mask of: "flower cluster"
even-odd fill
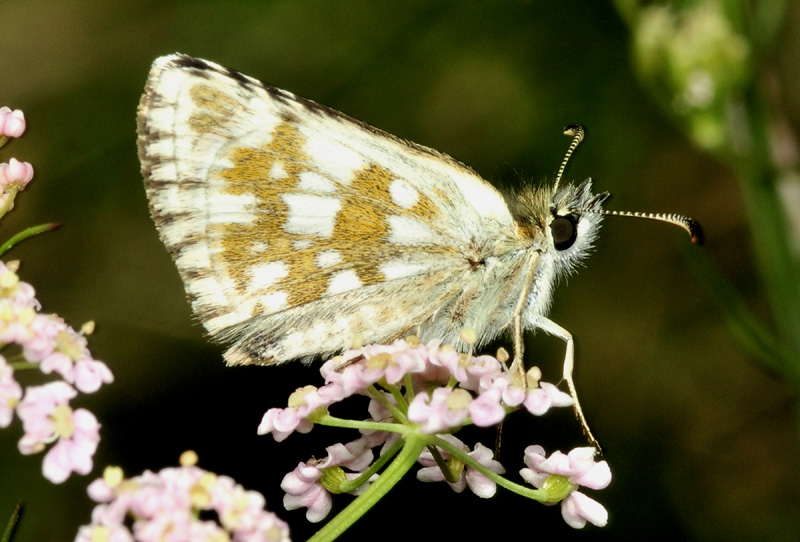
[[[84,409],[73,409],[69,403],[79,392],[91,393],[113,380],[112,374],[106,365],[92,357],[87,347],[86,335],[90,333],[93,326],[89,323],[79,332],[70,327],[57,315],[40,313],[41,306],[31,285],[21,281],[17,273],[19,261],[0,261],[0,427],[8,427],[15,412],[22,422],[24,433],[17,446],[22,454],[36,454],[48,449],[43,462],[43,475],[54,483],[64,482],[73,471],[85,475],[92,469],[92,458],[99,440],[99,424],[92,413]],[[15,196],[33,177],[32,165],[12,160],[7,164],[0,164],[0,217],[12,208]],[[0,111],[0,147],[11,138],[21,136],[26,127],[23,112],[3,107]],[[38,369],[41,373],[58,375],[61,379],[41,385],[31,385],[23,389],[16,375],[25,369]],[[21,239],[54,228],[49,224],[29,228],[0,246],[0,254]]]
[[[113,376],[105,364],[92,358],[86,344],[86,335],[75,331],[56,315],[39,313],[40,303],[35,299],[33,287],[19,280],[16,272],[17,262],[0,263],[0,342],[4,345],[0,360],[0,427],[8,427],[15,411],[22,422],[24,434],[19,442],[19,451],[24,454],[33,454],[41,452],[51,445],[44,459],[43,475],[54,483],[64,482],[72,471],[86,475],[92,468],[92,458],[99,440],[99,424],[92,413],[84,409],[73,410],[69,403],[79,392],[90,393],[113,381]],[[43,373],[56,373],[62,378],[42,385],[33,385],[25,388],[17,381],[15,371],[37,368]],[[12,357],[6,358],[8,349],[12,351]]]
[[[33,166],[27,162],[21,162],[12,157],[8,163],[0,163],[0,189],[2,193],[0,197],[0,216],[9,210],[13,203],[13,198],[17,191],[24,189],[33,177]],[[25,132],[26,124],[23,112],[19,110],[12,111],[9,107],[0,107],[0,148],[12,138],[18,138]]]
[[[100,504],[92,511],[92,523],[81,527],[75,542],[118,541],[156,542],[166,540],[202,542],[234,541],[251,542],[290,542],[288,526],[273,513],[266,510],[264,497],[257,492],[245,490],[232,479],[203,470],[196,466],[197,456],[192,452],[185,452],[181,458],[181,467],[164,469],[157,473],[147,471],[136,477],[125,479],[119,467],[106,467],[103,477],[90,484],[88,491],[91,498]]]
[[[572,472],[562,467],[560,451],[544,462],[534,459],[534,446],[526,454],[523,479],[538,489],[518,485],[500,477],[506,469],[494,459],[492,450],[477,442],[473,449],[452,434],[466,425],[486,427],[498,424],[512,411],[523,409],[535,415],[543,415],[553,406],[570,406],[573,400],[550,383],[540,382],[538,369],[534,368],[527,373],[525,383],[495,357],[465,355],[436,341],[423,346],[414,336],[388,345],[375,345],[354,349],[325,363],[320,370],[326,384],[320,387],[306,386],[292,394],[287,408],[266,411],[258,430],[259,434],[272,434],[276,441],[282,441],[294,432],[308,433],[317,424],[358,429],[363,436],[355,441],[328,447],[326,458],[302,462],[283,479],[284,505],[287,509],[307,508],[307,520],[315,522],[323,520],[332,508],[331,494],[351,493],[364,500],[389,489],[374,487],[393,483],[416,463],[423,465],[416,477],[424,482],[445,481],[458,493],[468,488],[481,498],[488,498],[496,493],[498,483],[520,494],[546,503],[561,502],[564,518],[572,527],[582,527],[587,521],[604,526],[603,507],[575,490],[582,485],[598,490],[610,482],[610,472],[605,462],[594,463],[594,448],[574,449],[567,458],[579,454],[582,461]],[[329,407],[351,396],[368,396],[367,420],[347,420],[330,415]],[[541,478],[542,472],[568,477],[568,481],[557,487]],[[395,462],[405,462],[401,468],[391,469]],[[558,465],[556,471],[548,471],[552,462]],[[600,472],[608,474],[600,484]],[[378,477],[377,472],[393,461]],[[586,499],[597,506],[586,505]]]

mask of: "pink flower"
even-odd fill
[[[462,425],[469,414],[469,409],[472,398],[471,394],[462,388],[454,389],[446,387],[435,389],[430,397],[424,393],[418,394],[410,404],[408,408],[408,419],[413,422],[421,424],[421,432],[431,434],[436,433]]]
[[[453,348],[449,346],[441,346],[439,340],[432,340],[426,347],[427,351],[428,361],[423,371],[414,375],[415,385],[415,389],[424,389],[427,384],[437,382],[443,385],[447,384],[453,374],[452,369],[458,370],[459,364],[461,360],[461,354]]]
[[[327,448],[328,456],[322,460],[312,460],[306,463],[299,463],[296,468],[285,476],[280,486],[286,493],[283,501],[285,509],[307,508],[306,519],[314,524],[325,518],[331,510],[332,502],[329,491],[339,492],[339,484],[355,478],[372,463],[373,455],[367,439],[359,439],[345,445],[336,444]],[[362,492],[369,484],[362,484],[354,494]],[[353,472],[345,473],[341,467],[347,468]]]
[[[308,433],[313,427],[314,423],[307,418],[315,413],[318,409],[327,406],[331,400],[325,398],[321,391],[313,386],[307,386],[297,389],[289,398],[289,407],[284,409],[276,408],[271,409],[266,412],[257,430],[258,435],[272,434],[274,439],[278,442],[282,441],[295,431],[302,433]]]
[[[25,434],[20,442],[20,451],[24,454],[33,454],[43,450],[45,444],[57,435],[53,415],[58,407],[67,405],[69,400],[75,397],[77,393],[72,387],[62,381],[56,381],[42,386],[30,387],[26,389],[25,396],[17,407],[17,413],[22,421]]]
[[[469,406],[469,410],[470,416],[474,424],[479,427],[487,427],[498,424],[504,419],[506,412],[501,400],[501,392],[496,389],[491,389],[484,392],[471,402]]]
[[[483,378],[502,373],[502,365],[497,359],[492,356],[486,355],[471,358],[470,363],[466,368],[467,378],[465,381],[460,381],[461,387],[475,391],[480,391],[480,383]]]
[[[520,471],[521,477],[539,489],[554,475],[564,477],[574,487],[561,502],[561,509],[564,520],[573,528],[582,528],[587,521],[599,526],[605,526],[608,519],[607,511],[601,504],[577,491],[581,485],[593,489],[603,489],[611,482],[611,473],[606,461],[594,462],[595,451],[594,447],[583,447],[574,449],[567,454],[556,451],[548,459],[542,446],[529,446],[525,451],[524,463],[528,466]]]
[[[460,493],[467,487],[480,498],[491,498],[496,492],[496,484],[480,472],[467,465],[460,472],[456,473],[458,477],[457,483],[447,483],[455,491]],[[426,450],[420,455],[418,462],[426,466],[417,472],[417,478],[423,482],[447,481],[444,474],[436,463],[431,453]],[[474,450],[467,454],[489,470],[501,475],[505,470],[499,462],[493,459],[493,454],[492,450],[477,442]],[[453,435],[442,435],[442,438],[465,451],[469,450],[467,446]],[[441,450],[443,458],[451,457],[448,452]]]
[[[64,331],[67,327],[66,323],[60,318],[53,315],[36,313],[32,320],[27,326],[27,338],[19,341],[23,348],[23,355],[29,361],[36,363],[40,362],[55,351],[57,345],[56,340],[59,334]]]
[[[92,358],[86,345],[86,338],[61,322],[61,325],[45,325],[38,328],[41,334],[32,338],[30,342],[36,345],[38,352],[30,347],[25,349],[25,353],[31,361],[41,361],[40,368],[45,373],[57,372],[69,383],[74,384],[77,389],[85,393],[92,393],[98,390],[103,383],[113,383],[113,375],[105,364]],[[37,356],[47,351],[50,351],[42,357]],[[47,316],[51,320],[58,320],[53,316]],[[50,337],[53,331],[57,332],[55,337]],[[41,322],[43,318],[39,318],[36,323]]]
[[[43,473],[45,477],[54,483],[60,483],[66,480],[71,472],[85,475],[89,473],[93,466],[92,457],[96,450],[100,438],[99,433],[100,425],[92,413],[84,409],[77,409],[72,414],[71,424],[75,427],[71,436],[61,435],[58,441],[46,455],[43,464]]]
[[[513,407],[520,405],[524,400],[526,396],[526,389],[513,383],[510,377],[503,372],[498,373],[496,372],[481,377],[479,389],[482,391],[492,389],[499,390],[501,397],[501,401],[506,405]]]
[[[22,396],[22,389],[18,382],[14,379],[14,371],[6,361],[4,357],[0,355],[0,427],[7,427],[10,423],[13,417],[14,410]]]
[[[132,479],[123,479],[121,468],[107,467],[102,479],[96,480],[89,486],[90,497],[100,503],[92,513],[92,524],[80,528],[77,540],[88,542],[95,539],[111,540],[111,534],[121,541],[134,540],[133,535],[127,525],[132,524],[136,541],[159,541],[231,540],[251,542],[289,542],[288,527],[272,513],[264,509],[265,501],[262,495],[244,489],[230,478],[202,470],[191,463],[179,468],[168,468],[156,473],[148,471]]]
[[[35,311],[31,307],[18,306],[6,299],[0,299],[0,342],[4,344],[19,344],[23,345],[34,338],[35,335],[31,325],[36,317]]]
[[[397,340],[389,345],[370,345],[357,350],[351,350],[338,357],[334,358],[323,364],[320,372],[325,379],[327,385],[341,386],[342,394],[340,399],[364,392],[365,388],[376,383],[382,379],[391,384],[399,383],[405,375],[422,371],[426,367],[427,353],[426,347],[420,346],[414,347],[404,340]]]
[[[429,351],[429,360],[431,365],[435,367],[441,367],[448,371],[441,376],[447,376],[442,382],[447,382],[451,376],[461,383],[466,382],[468,377],[467,368],[471,361],[451,347],[440,349],[438,344],[434,344]]]
[[[301,415],[298,409],[290,408],[283,409],[277,408],[273,408],[268,410],[264,415],[261,422],[258,427],[257,434],[261,435],[268,434],[272,434],[275,441],[280,442],[284,440],[295,431],[302,433],[308,433],[312,429],[314,424]]]
[[[26,122],[24,117],[24,113],[20,110],[16,110],[12,111],[9,107],[0,107],[0,136],[4,136],[10,138],[18,138],[23,134],[26,128]]]
[[[284,507],[288,510],[293,510],[299,508],[307,508],[306,518],[309,522],[316,523],[323,520],[329,513],[332,507],[332,500],[330,494],[319,482],[324,472],[315,465],[301,462],[293,471],[285,476],[280,486],[286,493],[283,500]]]
[[[573,405],[573,401],[570,395],[557,389],[554,385],[546,382],[541,382],[538,388],[529,389],[525,397],[524,404],[527,410],[533,414],[539,416],[543,415],[552,407],[564,407]]]
[[[15,307],[22,308],[20,307],[32,308],[36,310],[40,310],[40,304],[35,298],[35,292],[32,286],[25,282],[20,281],[16,271],[19,262],[11,262],[7,265],[0,260],[0,297],[8,301]]]
[[[27,162],[21,162],[12,157],[7,164],[0,164],[0,186],[6,186],[17,182],[22,189],[32,180],[34,173],[32,165]]]
[[[43,464],[43,473],[46,478],[55,483],[61,483],[73,472],[86,475],[92,468],[92,456],[96,450],[99,439],[99,425],[94,415],[84,409],[72,410],[67,402],[78,393],[65,382],[58,381],[37,387],[29,387],[17,408],[17,413],[22,421],[25,433],[19,442],[20,452],[27,455],[43,451],[48,443],[58,440],[46,455]]]
[[[442,468],[433,458],[442,455],[449,467],[443,471],[454,481],[450,486],[458,492],[468,487],[481,498],[495,495],[498,477],[486,473],[505,473],[505,468],[494,459],[490,449],[478,443],[472,451],[451,435],[466,425],[491,426],[503,420],[507,412],[524,408],[540,415],[553,406],[572,405],[571,397],[550,384],[541,383],[535,371],[526,375],[531,388],[515,384],[503,363],[491,356],[474,357],[434,341],[422,346],[414,337],[388,345],[374,345],[348,351],[323,364],[321,371],[326,383],[319,388],[311,386],[298,390],[290,398],[288,408],[269,410],[264,416],[258,430],[260,434],[271,433],[279,442],[295,431],[307,432],[316,424],[359,429],[365,437],[347,445],[339,444],[328,448],[328,458],[301,463],[283,479],[284,505],[288,510],[305,508],[308,521],[319,522],[329,514],[332,506],[331,493],[356,493],[365,489],[370,481],[365,474],[381,467],[397,453],[404,466],[383,473],[392,479],[411,466],[410,459],[418,455],[423,467],[417,475],[423,481],[445,480]],[[571,485],[586,482],[576,470],[574,483],[561,476],[562,484],[531,495],[535,500],[564,501],[563,512],[568,519],[589,517],[591,521],[600,521],[585,498],[576,492]],[[328,408],[353,395],[369,396],[368,419],[343,419],[328,413]],[[531,483],[542,484],[550,475],[540,476],[529,467]],[[445,449],[433,454],[422,449],[431,446]],[[380,459],[371,465],[374,453],[379,447]]]
[[[100,525],[81,526],[74,542],[95,542],[98,540],[103,540],[109,542],[134,542],[133,536],[127,528],[121,525],[116,525],[108,526],[100,524]]]

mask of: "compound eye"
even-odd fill
[[[553,219],[550,225],[551,232],[555,249],[561,251],[568,249],[573,245],[577,237],[577,224],[579,217],[575,215],[568,215],[566,216],[558,216]]]

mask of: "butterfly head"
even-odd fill
[[[683,215],[660,213],[648,213],[604,210],[601,204],[609,197],[609,193],[592,194],[590,178],[577,186],[561,183],[563,174],[572,154],[584,137],[585,131],[580,125],[570,125],[563,132],[573,138],[552,186],[540,188],[530,187],[522,191],[516,198],[512,198],[510,207],[522,235],[533,240],[532,247],[552,262],[553,277],[569,274],[587,256],[597,235],[604,215],[611,215],[650,219],[679,226],[689,233],[694,244],[702,244],[703,238],[701,227],[696,221]]]
[[[525,189],[517,195],[515,203],[511,208],[518,225],[528,237],[535,240],[536,249],[548,260],[553,262],[554,275],[559,276],[570,274],[590,252],[594,241],[598,233],[603,216],[602,203],[609,197],[608,193],[592,194],[590,179],[576,186],[568,184],[546,188],[532,187]]]

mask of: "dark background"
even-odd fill
[[[219,348],[207,343],[189,311],[179,277],[149,218],[136,154],[134,114],[152,59],[176,51],[207,58],[335,108],[395,134],[454,155],[490,180],[541,179],[556,172],[568,143],[560,128],[582,122],[589,131],[569,170],[568,179],[594,178],[596,188],[614,193],[609,209],[682,212],[701,220],[707,234],[706,253],[739,288],[757,315],[769,314],[752,261],[753,238],[733,173],[691,145],[635,78],[630,62],[628,29],[608,2],[276,1],[203,2],[148,0],[126,2],[7,0],[0,4],[0,104],[24,110],[30,127],[25,137],[0,151],[3,162],[11,156],[34,163],[36,178],[1,225],[2,240],[28,225],[57,220],[64,228],[18,245],[6,258],[21,259],[20,278],[34,285],[46,312],[57,312],[76,328],[89,319],[98,325],[89,347],[113,370],[116,382],[74,403],[92,410],[103,425],[93,473],[55,486],[41,476],[42,456],[22,457],[15,448],[22,431],[18,421],[0,432],[0,516],[7,516],[19,498],[26,506],[15,541],[71,540],[93,507],[84,489],[109,464],[121,465],[129,476],[174,465],[183,449],[197,450],[201,466],[232,477],[267,496],[269,507],[290,522],[295,541],[313,534],[301,511],[283,511],[279,480],[300,461],[324,456],[324,447],[355,435],[321,429],[280,443],[254,434],[264,410],[283,405],[294,388],[319,381],[317,373],[301,366],[226,369]],[[713,300],[691,272],[687,236],[673,227],[609,217],[587,267],[558,289],[551,317],[577,337],[577,386],[594,432],[603,444],[615,478],[607,490],[589,493],[610,510],[609,526],[575,531],[563,524],[559,511],[502,491],[489,501],[408,477],[343,538],[353,540],[399,531],[421,540],[449,536],[473,539],[487,531],[506,538],[554,535],[576,539],[794,540],[800,530],[797,404],[790,387],[761,370],[734,343]],[[565,450],[582,443],[578,424],[566,409],[541,420],[518,414],[506,423],[503,461],[511,473],[521,468],[522,448],[533,443]],[[789,8],[775,55],[764,61],[783,90],[785,114],[793,127],[800,125],[798,5]],[[558,381],[564,344],[554,338],[532,336],[527,353],[550,381]],[[473,435],[490,445],[493,432]]]

